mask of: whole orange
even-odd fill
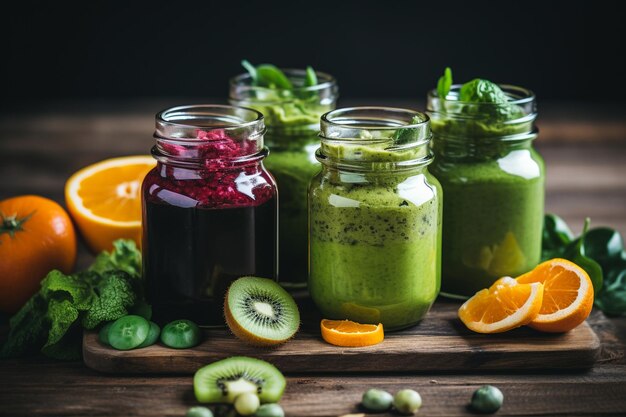
[[[71,272],[76,260],[76,234],[69,216],[61,206],[52,200],[39,196],[27,195],[10,198],[0,201],[0,311],[7,313],[14,313],[39,289],[41,281],[51,269],[58,269],[67,274]]]

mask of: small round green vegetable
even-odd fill
[[[213,412],[212,414],[211,410],[206,407],[200,406],[196,406],[189,408],[185,416],[186,417],[213,417]]]
[[[100,330],[98,336],[101,343],[106,345],[110,345],[109,340],[109,332],[110,328],[113,323],[114,322],[109,322],[105,324],[104,324]]]
[[[212,414],[211,410],[206,407],[200,406],[196,406],[189,408],[185,416],[186,417],[213,417],[213,412]]]
[[[471,401],[471,407],[474,411],[482,413],[494,413],[502,406],[504,397],[502,392],[496,387],[489,385],[485,385],[476,390],[473,395]]]
[[[149,332],[150,326],[149,322],[142,317],[135,315],[126,315],[116,320],[109,329],[108,336],[109,343],[116,349],[121,350],[129,350],[138,347],[147,337]]]
[[[144,341],[136,348],[142,348],[150,346],[157,342],[159,338],[160,332],[160,327],[155,323],[151,321],[149,322],[150,326],[150,327],[148,335]]]
[[[416,413],[422,405],[422,400],[420,395],[416,391],[409,389],[403,389],[396,393],[393,399],[393,404],[396,409],[399,413],[408,415]]]
[[[165,325],[161,332],[161,340],[166,346],[177,349],[181,349],[190,348],[197,345],[200,341],[200,329],[195,323],[189,320],[175,320]]]
[[[391,408],[393,401],[393,396],[389,393],[383,390],[377,389],[369,389],[363,394],[361,403],[363,407],[369,411],[378,412],[385,411]]]
[[[238,414],[244,416],[248,416],[252,415],[259,409],[260,405],[260,401],[257,395],[249,392],[241,394],[235,398],[234,407]]]
[[[265,404],[261,405],[255,414],[255,417],[284,417],[285,415],[284,411],[280,405],[275,403]]]

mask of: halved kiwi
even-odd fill
[[[237,396],[244,393],[256,393],[262,403],[274,403],[279,401],[286,386],[286,380],[279,370],[271,364],[261,360],[247,357],[230,357],[200,368],[194,375],[194,390],[197,401],[204,403],[233,403]]]
[[[226,322],[233,333],[239,338],[253,345],[262,346],[271,346],[285,342],[295,335],[300,325],[300,314],[297,306],[290,294],[274,281],[266,278],[248,277],[242,277],[233,282],[229,288],[225,298],[224,307]]]

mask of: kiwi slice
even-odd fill
[[[232,332],[239,338],[250,344],[258,346],[271,346],[285,342],[295,335],[300,325],[300,314],[297,306],[290,294],[274,281],[266,278],[248,277],[242,277],[233,282],[229,288],[225,298],[224,309],[226,321]]]
[[[286,386],[286,380],[279,370],[274,366],[262,360],[246,357],[230,357],[200,368],[194,375],[194,388],[196,399],[203,403],[233,403],[237,396],[244,393],[256,393],[262,403],[274,403],[279,401]]]

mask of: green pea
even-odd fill
[[[270,404],[264,404],[259,407],[255,414],[255,417],[284,417],[285,414],[282,408],[279,404],[272,403]]]
[[[369,411],[378,412],[386,411],[390,409],[392,405],[393,401],[393,396],[389,393],[383,390],[377,389],[369,389],[363,394],[361,403],[364,408]]]
[[[249,392],[238,395],[235,399],[234,403],[234,407],[238,414],[245,416],[253,415],[260,407],[260,401],[257,395]]]
[[[393,399],[393,404],[397,411],[402,414],[408,414],[406,415],[414,414],[418,411],[422,404],[422,399],[418,392],[410,389],[403,389],[396,393]]]
[[[504,397],[502,392],[496,387],[489,385],[485,385],[476,390],[473,395],[471,401],[471,408],[475,411],[481,413],[495,413],[502,406]]]
[[[213,417],[213,412],[212,414],[211,410],[206,407],[200,406],[196,406],[189,408],[185,416],[186,417]]]

